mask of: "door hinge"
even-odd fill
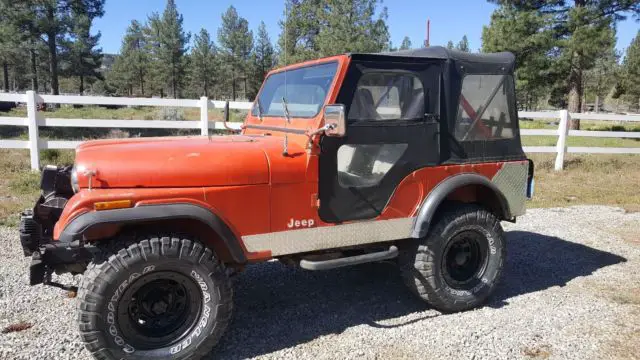
[[[314,208],[319,208],[320,206],[320,200],[317,193],[313,194],[312,193],[311,200],[311,206]]]

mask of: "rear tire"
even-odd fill
[[[501,277],[506,256],[506,245],[502,228],[498,219],[488,210],[476,205],[461,204],[445,211],[436,221],[425,238],[414,240],[404,246],[399,259],[403,278],[409,289],[436,309],[445,312],[455,312],[467,310],[482,305],[495,290]]]
[[[155,237],[128,245],[116,244],[114,253],[107,254],[108,260],[91,262],[84,275],[79,289],[78,320],[81,337],[87,348],[96,359],[176,359],[199,358],[211,351],[223,334],[230,320],[232,309],[232,289],[223,265],[217,259],[213,251],[194,240],[165,237]]]

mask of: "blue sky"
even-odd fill
[[[387,0],[382,4],[388,8],[388,23],[393,44],[398,47],[405,35],[410,37],[414,47],[422,44],[425,38],[427,17],[431,19],[431,45],[445,45],[450,39],[456,43],[466,34],[469,40],[471,49],[475,51],[481,47],[481,34],[483,25],[487,25],[495,6],[482,0]],[[283,16],[284,0],[176,0],[178,10],[184,15],[184,26],[186,30],[196,34],[204,26],[216,40],[221,15],[230,5],[234,5],[241,16],[247,19],[251,28],[255,33],[260,21],[264,21],[270,34],[272,42],[276,43],[280,30],[278,22]],[[101,45],[105,53],[118,53],[122,38],[130,21],[134,19],[144,22],[152,11],[162,12],[167,0],[106,0],[105,17],[96,20],[94,28],[102,33]],[[618,24],[618,35],[617,49],[622,50],[628,46],[640,27],[632,18]]]

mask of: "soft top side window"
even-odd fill
[[[380,121],[389,120],[402,120],[423,119],[425,112],[424,102],[425,96],[423,84],[417,76],[409,73],[381,72],[367,72],[359,79],[348,115],[348,120],[354,121],[363,120],[376,120]]]
[[[510,89],[513,85],[512,77],[508,75],[466,75],[463,80],[455,127],[455,138],[459,141],[492,140],[513,138],[516,119],[512,119],[509,109],[509,97]]]

